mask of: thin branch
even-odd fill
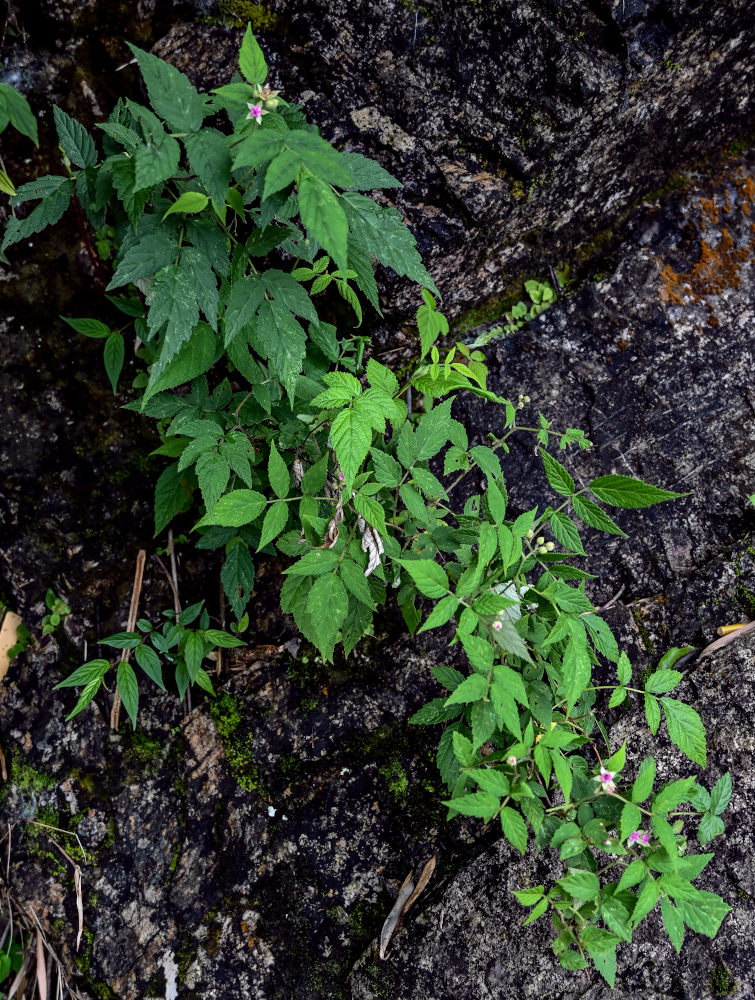
[[[146,550],[139,550],[137,557],[127,628],[129,632],[134,630],[137,618],[139,599],[142,587],[146,556]],[[116,683],[115,693],[111,710],[110,725],[112,730],[117,731],[119,727],[121,699]],[[127,662],[130,656],[130,649],[123,649],[119,662]]]

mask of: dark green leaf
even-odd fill
[[[117,669],[117,687],[123,704],[130,718],[135,730],[138,711],[139,692],[137,679],[132,667],[127,662],[121,661]]]
[[[85,128],[54,104],[53,109],[54,121],[60,144],[63,151],[74,165],[81,168],[94,166],[97,161],[97,155],[94,143]]]
[[[185,75],[174,67],[153,55],[127,43],[136,58],[147,88],[151,105],[160,117],[168,123],[174,132],[195,132],[199,130],[205,117],[210,111],[207,102],[207,98],[200,95]]]
[[[687,495],[663,490],[634,478],[621,475],[607,475],[592,480],[589,486],[591,492],[600,500],[613,506],[632,509],[647,507],[657,503],[681,497]]]

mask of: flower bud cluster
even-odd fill
[[[254,99],[248,103],[249,112],[246,118],[255,120],[259,123],[264,115],[278,107],[280,100],[278,96],[279,92],[258,84],[254,84],[253,88],[254,92]]]

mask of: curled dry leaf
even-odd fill
[[[402,911],[402,915],[407,913],[414,904],[416,900],[426,887],[434,871],[438,857],[434,855],[426,864],[416,885],[413,892],[406,902]]]
[[[413,872],[410,871],[399,892],[396,901],[389,914],[385,922],[381,931],[379,953],[381,959],[385,959],[386,951],[392,937],[395,932],[405,905],[412,895],[414,888],[412,877]]]
[[[78,919],[78,930],[76,942],[76,951],[78,952],[83,931],[84,919],[82,885],[82,875],[80,866],[76,865],[74,871],[74,881],[76,896]]]
[[[44,944],[42,938],[42,933],[38,929],[36,937],[36,975],[38,991],[40,1000],[47,1000],[47,973]]]
[[[380,565],[380,558],[384,551],[384,547],[381,537],[375,528],[368,524],[360,514],[357,519],[357,526],[362,535],[361,545],[362,551],[367,552],[369,557],[367,569],[364,572],[365,577],[370,576],[375,569]]]

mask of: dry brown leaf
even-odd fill
[[[76,895],[78,918],[79,923],[76,944],[76,950],[78,952],[83,931],[84,917],[83,906],[82,883],[82,875],[80,866],[76,865],[74,871],[74,880]]]
[[[401,918],[401,914],[407,901],[414,890],[414,883],[412,880],[413,871],[409,873],[404,880],[392,909],[386,918],[383,928],[380,933],[380,957],[385,959],[385,952],[396,930],[396,926]]]
[[[407,913],[414,904],[415,901],[424,890],[432,875],[436,866],[437,856],[434,855],[426,864],[416,885],[413,892],[405,904],[402,911],[402,915]]]
[[[40,1000],[47,1000],[47,971],[46,967],[44,946],[41,931],[37,930],[36,941],[36,959],[37,963],[36,970],[36,975],[38,991]]]

